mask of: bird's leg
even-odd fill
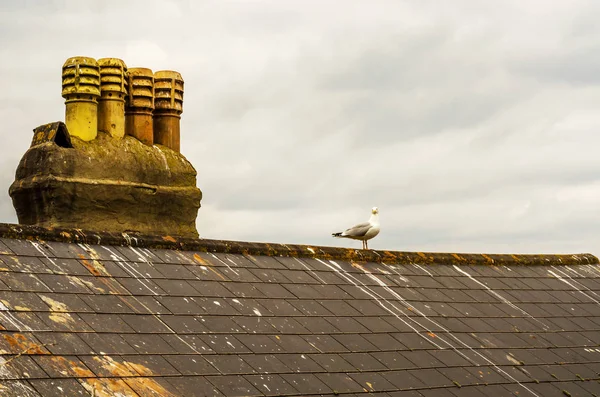
[[[362,248],[364,251],[365,247],[365,242],[363,239],[362,244]]]
[[[368,250],[368,242],[369,241],[365,240],[365,249]]]

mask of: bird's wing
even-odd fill
[[[363,237],[372,226],[369,222],[365,222],[356,225],[346,230],[342,233],[342,236],[355,237]]]

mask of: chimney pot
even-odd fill
[[[116,138],[123,138],[125,131],[125,97],[127,93],[127,84],[126,77],[127,67],[123,60],[115,58],[100,58],[98,62],[100,73],[100,95],[98,107],[98,130],[106,132]]]
[[[152,70],[147,68],[130,68],[127,73],[128,93],[126,102],[125,115],[126,122],[125,129],[126,134],[134,137],[147,145],[152,146],[154,142],[153,124],[152,115],[154,108],[154,78]]]
[[[154,73],[154,102],[155,106],[154,115],[154,142],[166,146],[175,151],[180,152],[180,120],[183,109],[183,100],[184,82],[181,74],[175,71],[165,70]]]
[[[65,99],[66,108],[65,115],[65,123],[71,135],[78,137],[85,141],[90,141],[96,138],[97,134],[97,122],[98,98],[100,95],[100,76],[98,63],[93,58],[77,56],[67,59],[64,64],[62,70],[62,95]]]

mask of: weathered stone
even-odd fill
[[[32,145],[23,157],[16,171],[16,179],[9,191],[20,223],[48,227],[72,228],[111,232],[127,232],[134,231],[146,234],[198,237],[195,222],[202,194],[196,186],[196,171],[183,155],[161,145],[147,146],[131,136],[118,139],[99,131],[97,138],[88,142],[69,135],[64,123],[53,123],[36,128]]]

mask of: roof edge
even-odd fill
[[[134,232],[119,233],[86,231],[78,229],[47,228],[38,226],[0,223],[0,237],[4,238],[75,243],[111,245],[207,252],[213,252],[267,256],[304,257],[332,260],[371,262],[390,264],[449,264],[474,265],[562,265],[599,264],[599,259],[590,253],[574,254],[491,254],[412,252],[378,250],[363,250],[323,246],[300,245],[219,240],[198,238],[198,239],[166,235],[160,236],[146,235]]]

